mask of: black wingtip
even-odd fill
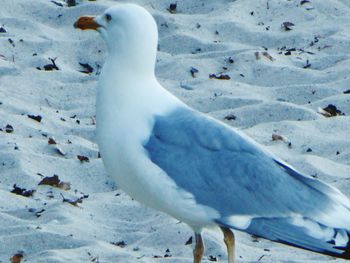
[[[343,258],[349,260],[350,260],[350,233],[348,232],[347,231],[348,240],[348,244],[347,242],[346,247],[334,247],[337,249],[345,251],[342,254],[338,255],[334,255],[334,256]]]
[[[332,248],[339,250],[339,253],[332,252],[323,250],[324,251],[319,251],[311,249],[306,248],[292,243],[281,240],[277,240],[277,242],[291,246],[314,252],[338,258],[347,259],[345,260],[350,260],[350,236],[349,232],[347,232],[348,238],[348,244],[347,242],[346,246],[338,247],[340,246],[335,246]],[[343,254],[342,252],[343,250]]]
[[[297,244],[283,240],[279,239],[273,240],[269,239],[269,240],[294,247],[301,249],[307,250],[316,253],[318,253],[338,258],[347,259],[345,260],[350,260],[350,233],[348,232],[347,231],[348,240],[347,244],[344,246],[334,246],[334,242],[329,242],[329,244],[331,244],[333,248],[339,251],[339,252],[330,251],[324,250],[318,250],[310,248],[307,248]],[[215,220],[216,223],[220,226],[226,227],[235,229],[233,227],[225,223],[220,220]],[[266,237],[260,236],[255,233],[247,233],[252,234],[256,236],[261,237],[266,239]]]

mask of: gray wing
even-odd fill
[[[337,234],[337,230],[318,222],[317,217],[327,211],[331,212],[343,197],[338,191],[323,183],[301,174],[286,164],[267,153],[255,143],[228,126],[191,109],[187,108],[181,108],[165,116],[159,116],[155,118],[155,122],[151,136],[144,146],[152,161],[162,169],[174,180],[179,187],[193,194],[198,203],[214,208],[220,213],[220,218],[215,221],[219,224],[235,228],[230,222],[230,217],[235,215],[246,216],[253,218],[248,228],[243,230],[273,240],[290,244],[312,250],[335,255],[344,254],[345,246],[342,251],[333,248]],[[307,227],[318,228],[319,232],[310,236],[311,230]],[[350,240],[347,236],[348,230],[341,230],[345,240]],[[303,219],[295,225],[294,215]],[[327,237],[319,240],[320,233],[328,233]],[[332,194],[339,194],[339,201],[332,198]],[[346,208],[347,216],[350,216],[349,208]]]
[[[272,158],[256,145],[229,127],[190,109],[181,109],[167,116],[156,118],[152,135],[145,146],[152,161],[160,167],[176,182],[178,186],[192,193],[198,202],[214,208],[224,217],[236,214],[241,215],[276,216],[284,216],[291,213],[307,213],[313,210],[320,204],[327,205],[327,197],[312,187],[307,187],[303,181],[290,175],[284,166]]]

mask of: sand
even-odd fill
[[[70,7],[62,0],[1,0],[0,16],[0,262],[7,262],[16,254],[22,255],[25,262],[192,262],[192,244],[185,245],[193,233],[186,225],[163,214],[140,205],[122,192],[104,170],[95,140],[95,96],[99,70],[106,56],[106,47],[96,32],[82,32],[73,28],[74,21],[81,15],[97,14],[120,1],[77,1],[78,5]],[[151,0],[132,1],[147,8],[156,17],[160,34],[156,75],[164,86],[194,108],[207,113],[243,131],[300,170],[340,188],[346,195],[350,196],[350,116],[350,4],[348,0],[317,1],[256,0],[220,0],[216,1],[196,0],[178,1],[175,15],[166,10],[173,1]],[[341,260],[270,242],[237,232],[237,250],[238,262],[341,262]],[[220,231],[213,229],[204,231],[206,246],[204,262],[226,262],[226,252]],[[331,103],[345,115],[326,117],[319,112]],[[58,175],[59,182],[48,181],[52,185],[39,184],[43,178]],[[78,63],[88,64],[94,70],[90,74],[79,72],[92,70]],[[272,134],[280,135],[285,139],[272,141]],[[209,78],[209,74],[215,74],[229,79]],[[15,184],[17,194],[12,193]]]

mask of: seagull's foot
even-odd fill
[[[193,251],[194,261],[194,263],[200,263],[202,262],[202,258],[204,253],[204,244],[200,233],[195,233],[195,243],[196,241],[195,247]]]
[[[235,263],[235,238],[233,232],[228,228],[224,227],[220,227],[224,235],[224,241],[226,245],[227,249],[228,259],[228,263]]]

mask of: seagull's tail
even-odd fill
[[[244,230],[245,232],[274,241],[309,250],[316,252],[346,259],[350,259],[350,230],[337,228],[328,227],[317,222],[311,219],[303,218],[254,218],[251,222],[248,228]],[[229,227],[228,225],[217,222],[220,224]]]

